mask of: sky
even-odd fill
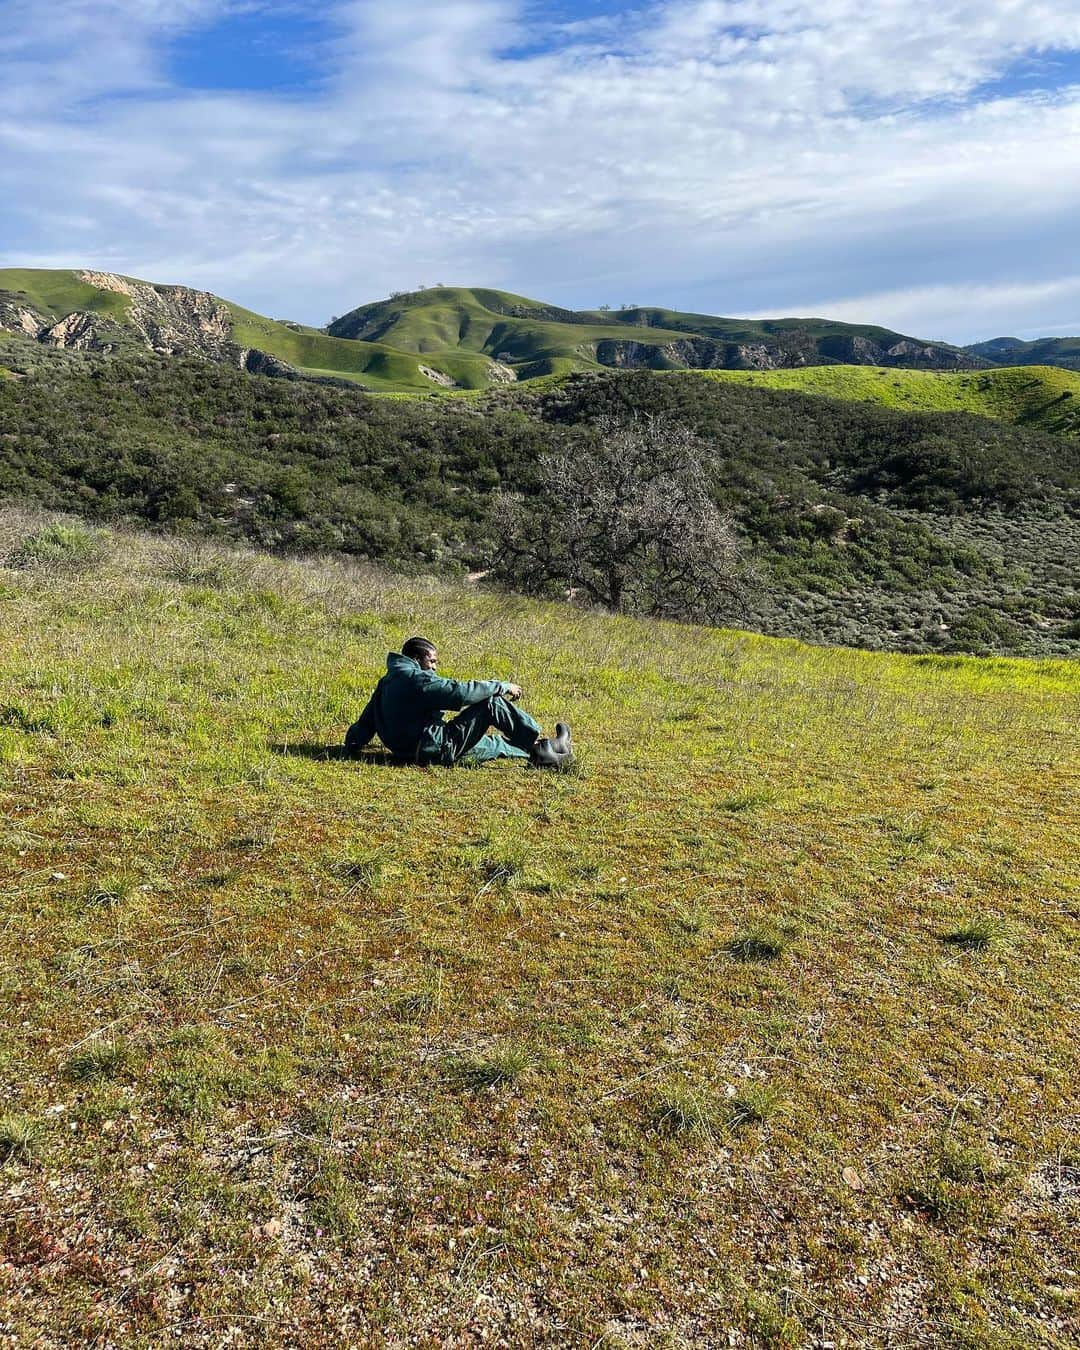
[[[572,308],[650,304],[717,315],[814,315],[882,324],[912,335],[961,343],[1003,335],[1080,334],[1080,4],[1072,0],[702,0],[325,0],[318,6],[282,0],[0,0],[0,266],[91,267],[212,290],[262,313],[317,324],[391,292],[441,283],[498,287]]]

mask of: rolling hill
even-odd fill
[[[311,327],[266,318],[211,294],[180,286],[161,285],[101,272],[0,270],[0,328],[67,350],[125,351],[140,348],[171,356],[198,356],[258,373],[331,377],[386,391],[429,391],[443,387],[481,388],[492,382],[488,360],[465,353],[450,353],[447,361],[420,361],[413,355],[379,343],[343,341]]]
[[[21,366],[15,353],[3,356],[21,377],[0,382],[0,498],[79,513],[100,521],[143,520],[167,530],[195,530],[283,552],[332,552],[413,570],[485,571],[498,561],[497,493],[539,493],[537,464],[545,454],[593,454],[598,418],[661,417],[702,439],[714,503],[734,521],[746,570],[746,605],[729,617],[749,629],[821,642],[905,650],[1075,654],[1080,637],[1075,564],[1080,516],[1080,443],[960,412],[919,413],[704,378],[693,372],[595,371],[462,399],[377,399],[351,387],[256,377],[200,359],[52,351],[30,343],[36,364]]]
[[[1011,367],[970,372],[947,372],[904,370],[851,366],[825,366],[763,372],[737,371],[702,371],[706,378],[758,388],[781,389],[844,400],[877,403],[886,407],[919,412],[965,412],[1073,438],[1080,436],[1080,372],[1048,366]]]
[[[876,327],[808,320],[744,321],[658,310],[582,313],[564,310],[500,290],[436,287],[363,306],[333,321],[327,330],[267,318],[207,292],[88,270],[56,271],[0,269],[0,328],[48,345],[77,350],[121,351],[137,345],[166,355],[196,355],[258,373],[345,379],[377,392],[467,390],[602,367],[626,369],[761,368],[844,363],[939,369],[967,369],[984,364],[981,359],[945,344],[929,343]]]
[[[327,331],[335,336],[378,341],[421,354],[459,350],[481,352],[511,367],[520,380],[598,365],[626,369],[772,368],[806,364],[865,363],[920,368],[971,368],[983,362],[945,344],[929,343],[881,328],[811,319],[748,321],[654,309],[574,312],[495,290],[435,287],[357,308],[333,322]]]
[[[1041,338],[1028,341],[1007,337],[1002,337],[985,342],[973,344],[963,349],[972,356],[1004,365],[1049,365],[1080,371],[1080,337],[1055,337]]]

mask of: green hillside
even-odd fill
[[[343,340],[316,329],[279,323],[227,302],[234,321],[233,336],[237,343],[268,352],[313,375],[328,375],[360,380],[376,390],[406,390],[430,392],[437,387],[419,371],[419,364],[412,354],[383,343]],[[488,362],[471,357],[466,353],[452,353],[449,361],[440,359],[428,363],[465,388],[484,388],[487,383]]]
[[[774,335],[806,334],[815,339],[860,337],[883,343],[895,342],[903,336],[894,331],[875,325],[854,324],[818,318],[801,318],[795,317],[757,320],[742,318],[727,318],[655,307],[630,307],[624,310],[590,311],[595,316],[603,315],[611,322],[632,327],[658,328],[739,342],[761,341]]]
[[[400,349],[423,354],[444,354],[458,350],[481,353],[516,367],[524,365],[529,373],[519,372],[519,378],[530,378],[534,374],[555,374],[596,365],[597,343],[620,339],[624,336],[611,322],[589,322],[589,316],[561,310],[511,293],[484,289],[437,287],[360,307],[332,323],[328,331],[341,337],[386,342]],[[635,335],[655,348],[684,336],[676,331],[650,330]]]
[[[221,301],[233,319],[231,339],[237,346],[255,348],[298,368],[304,374],[348,379],[378,391],[433,392],[441,387],[423,373],[415,356],[382,344],[340,341],[317,329],[283,323],[259,315],[227,301]],[[131,328],[132,297],[90,285],[78,279],[74,271],[0,269],[0,300],[7,296],[26,304],[52,321],[77,311],[88,312]],[[488,362],[463,352],[449,354],[449,359],[423,362],[447,377],[448,382],[464,388],[483,388],[488,384]],[[136,287],[144,287],[166,297],[174,288],[122,277]]]
[[[1080,669],[1073,663],[883,656],[586,613],[344,567],[288,564],[177,540],[78,539],[10,512],[1,516],[0,606],[0,1145],[0,1325],[15,1346],[511,1346],[930,1346],[1063,1350],[1074,1343],[1075,1189],[1080,1160],[1075,945],[1080,892],[1073,797],[1080,721]],[[333,756],[391,650],[415,630],[435,638],[446,672],[514,678],[545,725],[567,716],[580,749],[580,773],[551,777],[511,766],[429,771]]]
[[[545,491],[538,466],[545,455],[594,456],[599,418],[660,418],[703,439],[709,493],[738,534],[746,576],[742,606],[729,614],[744,627],[821,642],[917,651],[967,651],[1043,655],[1076,653],[1080,637],[1075,567],[1080,533],[1080,442],[961,413],[917,413],[702,378],[696,373],[595,372],[467,399],[374,399],[355,389],[256,377],[202,360],[51,351],[31,341],[5,346],[4,364],[23,378],[0,381],[0,499],[71,511],[102,521],[142,520],[168,530],[199,530],[284,552],[332,552],[405,568],[457,572],[489,570],[499,557],[498,492],[531,496]]]
[[[656,309],[574,312],[499,290],[433,287],[362,306],[333,321],[328,331],[338,337],[384,342],[406,351],[439,354],[458,349],[480,352],[513,365],[520,379],[587,368],[591,365],[683,369],[697,365],[740,366],[760,364],[763,359],[788,364],[867,360],[875,353],[888,363],[897,344],[906,345],[904,354],[896,356],[896,365],[969,364],[977,361],[956,348],[907,337],[883,328],[814,319],[743,320]]]
[[[971,354],[986,359],[1008,365],[1052,365],[1074,370],[1080,370],[1080,337],[1041,338],[1029,341],[1006,337],[975,344],[964,349]]]
[[[19,269],[0,269],[0,293],[8,292],[25,298],[32,307],[55,321],[75,311],[87,311],[123,323],[126,318],[129,306],[129,298],[122,294],[92,286],[78,279],[73,270]]]
[[[709,371],[700,373],[707,378],[761,388],[793,390],[802,393],[863,402],[872,402],[896,409],[930,412],[965,412],[1035,428],[1058,435],[1080,436],[1080,372],[1040,366],[995,369],[975,372],[948,372],[905,370],[852,366],[828,366],[763,372],[739,371]]]
[[[944,344],[926,342],[871,325],[850,325],[819,319],[742,320],[649,308],[612,312],[576,312],[495,289],[436,286],[362,306],[333,321],[326,331],[273,320],[211,296],[231,316],[233,348],[254,349],[286,362],[307,375],[341,377],[380,392],[431,392],[443,389],[478,390],[501,382],[525,381],[603,367],[664,370],[702,368],[758,369],[847,364],[941,369],[982,363],[980,358]],[[129,287],[130,294],[88,284],[72,271],[33,271],[0,269],[0,322],[4,322],[4,304],[15,305],[7,324],[19,329],[18,308],[27,305],[49,323],[78,310],[118,323],[150,348],[163,345],[146,337],[169,329],[165,350],[226,360],[238,353],[227,350],[213,324],[186,322],[185,310],[207,301],[188,289],[117,277],[112,284]],[[117,333],[111,328],[99,345],[115,347]],[[152,310],[150,326],[141,322],[141,306]],[[168,323],[170,304],[179,322]]]

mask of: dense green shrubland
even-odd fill
[[[663,414],[707,441],[712,454],[707,470],[716,504],[733,515],[745,564],[756,576],[746,607],[724,616],[748,627],[823,641],[911,650],[1066,652],[1076,649],[1072,555],[1077,554],[1080,450],[1070,442],[975,417],[919,414],[648,372],[578,376],[539,392],[513,388],[476,400],[381,400],[328,383],[266,380],[196,360],[51,356],[14,340],[4,343],[4,364],[19,376],[0,385],[0,497],[80,514],[96,521],[136,520],[285,552],[335,552],[411,570],[487,568],[498,540],[490,509],[496,490],[535,494],[541,454],[590,454],[596,418]],[[970,612],[985,610],[992,619],[976,624]]]

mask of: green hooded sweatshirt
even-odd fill
[[[443,744],[443,711],[457,711],[508,692],[510,686],[504,681],[455,681],[421,668],[417,660],[392,651],[387,656],[387,673],[380,679],[372,696],[357,722],[348,731],[344,743],[349,750],[360,750],[376,734],[393,755],[403,759],[437,756]]]

